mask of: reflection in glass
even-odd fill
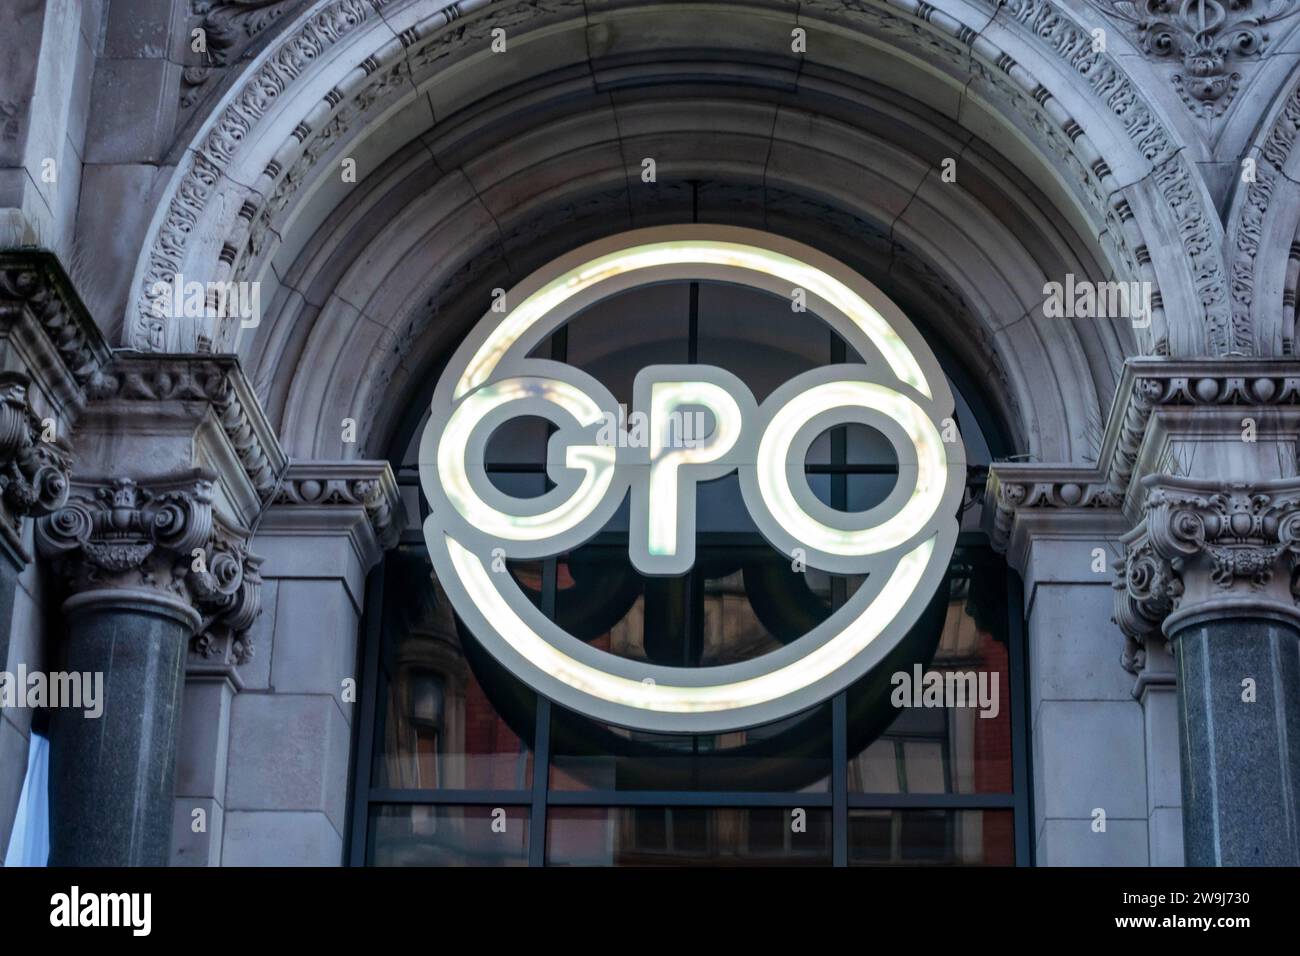
[[[872,710],[885,715],[888,727],[873,739],[856,742],[850,726],[849,792],[866,793],[1010,793],[1012,789],[1012,756],[1009,660],[1004,635],[1005,583],[1000,564],[979,549],[962,549],[954,559],[938,642],[922,672],[985,675],[985,687],[991,691],[996,678],[996,706],[911,707],[895,708],[889,699],[893,687],[857,685],[849,691],[850,713]],[[901,669],[912,679],[915,673],[910,667]]]
[[[375,866],[526,866],[528,862],[529,819],[527,807],[378,805],[371,808],[370,842],[368,864]]]
[[[617,402],[631,406],[634,377],[639,371],[650,365],[686,363],[689,359],[688,345],[689,333],[688,321],[689,293],[686,283],[663,283],[634,288],[599,301],[569,320],[565,328],[566,364],[592,375],[604,384]],[[549,358],[553,354],[548,345],[545,351],[540,347],[530,354]]]
[[[642,577],[628,560],[625,536],[619,535],[615,544],[588,545],[560,559],[557,572],[556,614],[558,623],[571,635],[618,656],[668,666],[715,666],[747,660],[766,654],[805,634],[830,615],[831,587],[829,575],[796,572],[788,559],[762,544],[738,543],[725,547],[699,546],[694,570],[679,577]]]
[[[830,865],[831,859],[830,812],[824,808],[792,807],[731,808],[657,807],[600,808],[552,807],[548,813],[547,834],[547,865],[620,866]]]
[[[699,790],[827,792],[831,769],[829,707],[823,705],[782,721],[725,734],[696,736],[645,733],[601,724],[557,707],[553,713],[550,788],[554,790]]]
[[[898,810],[854,809],[849,812],[849,865],[961,865],[1014,866],[1013,813],[1009,810]]]
[[[797,375],[826,364],[830,359],[830,329],[811,313],[793,313],[789,298],[742,286],[712,282],[698,283],[699,332],[698,361],[726,369],[739,377],[761,402],[777,388]]]
[[[381,684],[386,704],[380,712],[381,735],[375,761],[374,786],[395,789],[527,789],[531,784],[531,730],[512,727],[496,708],[475,673],[442,588],[430,580],[429,562],[423,554],[402,548],[389,557],[385,587],[406,598],[390,601],[384,624],[381,660]],[[516,572],[524,578],[528,568]]]

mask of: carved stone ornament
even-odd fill
[[[1006,551],[1016,515],[1030,512],[1119,511],[1140,487],[1132,480],[1153,414],[1160,410],[1211,412],[1230,409],[1252,417],[1300,407],[1300,380],[1293,360],[1277,359],[1203,360],[1174,360],[1145,357],[1127,360],[1101,443],[1096,467],[1081,467],[1070,463],[996,462],[991,469],[987,500],[993,502],[990,533],[995,550]]]
[[[5,534],[14,544],[18,541],[21,517],[46,515],[63,505],[69,492],[68,469],[70,456],[58,438],[47,441],[44,426],[28,404],[29,379],[20,372],[0,372],[0,520]]]
[[[301,0],[191,0],[191,15],[200,18],[197,28],[203,30],[206,49],[203,53],[203,64],[186,67],[182,74],[181,107],[187,109],[197,103],[204,85],[211,76],[214,68],[226,66],[240,57],[266,29],[278,21],[288,11],[301,4]]]
[[[1223,114],[1239,90],[1241,75],[1233,66],[1245,59],[1257,58],[1267,51],[1270,37],[1266,26],[1294,15],[1300,8],[1291,0],[1110,0],[1109,11],[1135,29],[1139,46],[1149,57],[1178,61],[1182,68],[1171,77],[1177,91],[1192,113],[1209,120]]]
[[[1295,572],[1300,553],[1300,478],[1254,484],[1209,482],[1195,479],[1154,476],[1146,480],[1148,491],[1143,521],[1123,539],[1124,554],[1116,564],[1114,621],[1130,640],[1123,663],[1136,674],[1147,637],[1163,630],[1170,634],[1193,617],[1223,615],[1283,617],[1300,622]]]
[[[69,501],[37,524],[37,543],[42,556],[50,558],[73,594],[118,590],[155,589],[192,607],[201,619],[191,649],[202,656],[229,655],[236,664],[250,659],[253,651],[246,635],[260,611],[260,559],[248,553],[244,534],[227,527],[213,512],[214,482],[198,471],[178,477],[141,484],[122,477],[93,484],[76,479]]]
[[[143,357],[126,354],[118,357],[87,391],[97,401],[154,403],[173,401],[190,401],[210,404],[258,498],[264,504],[269,503],[274,494],[284,457],[250,390],[240,384],[237,361],[232,356],[195,356]]]
[[[277,233],[322,172],[326,158],[342,150],[375,115],[396,105],[481,45],[494,29],[508,29],[513,37],[587,16],[587,5],[575,0],[451,3],[391,41],[380,0],[319,0],[310,6],[211,0],[196,15],[245,12],[249,25],[283,9],[278,27],[261,27],[257,57],[236,70],[167,183],[136,268],[125,333],[128,345],[146,352],[192,347],[169,340],[177,333],[154,312],[156,288],[182,274],[220,282],[259,275]],[[1184,293],[1200,305],[1203,334],[1213,355],[1232,352],[1241,334],[1234,329],[1219,235],[1196,165],[1182,152],[1182,137],[1164,123],[1159,109],[1129,76],[1122,58],[1096,49],[1090,32],[1060,0],[978,0],[940,10],[928,2],[900,4],[879,0],[806,0],[791,11],[885,39],[930,62],[968,65],[972,91],[997,100],[1067,174],[1070,187],[1116,249],[1127,273],[1138,275],[1150,255],[1139,224],[1151,216],[1116,199],[1126,182],[1100,157],[1113,147],[1061,113],[1080,91],[1108,116],[1107,123],[1154,169],[1152,203],[1173,222],[1195,286]],[[1154,308],[1153,351],[1187,351],[1188,342],[1170,343],[1162,306]],[[325,64],[354,63],[354,72],[320,96]],[[1021,54],[1027,41],[1053,62],[1041,71]],[[291,109],[300,120],[286,137],[283,131]],[[984,31],[994,17],[1005,30]],[[218,241],[198,242],[214,230]],[[1170,296],[1157,288],[1161,304]]]
[[[27,313],[52,352],[51,361],[60,365],[76,390],[81,391],[98,383],[102,369],[111,358],[110,349],[52,253],[38,248],[0,251],[0,322],[13,322],[16,315]]]
[[[391,476],[357,477],[347,472],[359,472],[366,465],[348,462],[335,464],[295,463],[283,481],[275,502],[277,506],[299,506],[314,507],[335,506],[363,508],[377,540],[386,548],[395,543],[400,533],[404,516]],[[330,468],[336,469],[340,474],[330,474]]]

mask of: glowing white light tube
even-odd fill
[[[498,362],[527,330],[567,299],[603,281],[630,272],[669,265],[714,265],[744,269],[773,276],[826,300],[851,320],[881,353],[896,377],[928,398],[932,397],[928,381],[911,351],[880,313],[847,285],[822,270],[785,255],[741,243],[706,240],[681,240],[652,243],[602,256],[554,280],[524,299],[493,331],[476,352],[457,383],[453,397],[458,399],[489,379]]]
[[[445,539],[450,558],[473,603],[492,624],[503,639],[536,668],[570,687],[601,700],[649,711],[681,714],[714,712],[758,705],[798,691],[833,674],[864,650],[900,611],[919,583],[936,542],[931,537],[903,556],[878,595],[834,637],[796,661],[769,673],[732,683],[692,687],[643,682],[605,672],[574,659],[543,638],[521,618],[498,591],[482,561],[447,535]]]
[[[742,415],[736,399],[720,386],[706,382],[656,382],[651,386],[650,439],[650,469],[647,508],[648,522],[648,549],[652,555],[673,555],[677,553],[679,529],[678,524],[679,468],[684,465],[714,462],[729,452],[740,438],[742,427]],[[687,406],[701,406],[710,411],[715,426],[707,439],[695,436],[689,445],[685,445],[686,431],[679,410]],[[671,446],[667,440],[672,438],[677,439]],[[674,422],[679,426],[672,436]]]
[[[802,544],[831,554],[855,556],[880,553],[905,543],[931,518],[942,501],[947,483],[947,462],[941,435],[922,409],[912,399],[882,385],[852,381],[838,381],[816,386],[795,396],[774,415],[758,446],[756,474],[762,500],[785,531]],[[901,509],[883,523],[857,531],[834,528],[812,517],[799,505],[791,490],[789,468],[792,442],[803,425],[818,414],[844,406],[864,406],[881,412],[899,424],[911,439],[916,459],[916,482],[910,497]],[[900,465],[907,466],[906,456],[901,456]]]
[[[548,379],[518,378],[495,383],[467,396],[451,414],[436,451],[439,477],[448,500],[461,516],[485,534],[512,541],[540,541],[562,534],[580,523],[596,509],[607,494],[614,476],[616,452],[613,447],[594,445],[570,445],[566,450],[566,466],[584,471],[578,489],[557,507],[536,515],[508,515],[485,502],[472,487],[465,458],[466,448],[476,425],[495,408],[510,402],[539,397],[568,412],[584,428],[602,420],[603,412],[593,399],[575,385]]]

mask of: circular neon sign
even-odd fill
[[[696,225],[633,231],[580,248],[529,277],[505,296],[509,311],[489,310],[454,355],[435,390],[419,453],[421,484],[432,509],[423,529],[435,571],[456,611],[488,651],[524,682],[567,708],[615,725],[662,732],[716,733],[784,718],[829,697],[870,671],[907,633],[943,577],[958,534],[956,515],[965,481],[965,451],[952,423],[954,401],[936,359],[900,310],[871,283],[809,247],[753,230]],[[505,569],[504,559],[538,559],[566,552],[593,537],[630,495],[629,547],[632,564],[644,575],[682,575],[695,563],[695,485],[737,471],[745,504],[765,539],[785,554],[830,573],[866,575],[866,580],[840,609],[799,639],[755,660],[703,668],[668,667],[617,657],[566,633],[537,609]],[[785,297],[801,289],[808,310],[830,324],[865,361],[824,367],[793,377],[760,404],[737,377],[720,368],[700,365],[650,365],[635,376],[633,406],[647,424],[642,440],[631,440],[615,400],[595,378],[563,363],[526,356],[551,333],[591,304],[629,288],[672,280],[716,281],[744,285]],[[884,502],[864,512],[842,513],[820,502],[807,484],[804,462],[809,445],[825,429],[850,422],[865,422],[888,437],[899,459],[898,481]],[[484,467],[487,440],[498,426],[516,416],[541,416],[555,425],[547,450],[548,493],[522,500],[493,486]]]

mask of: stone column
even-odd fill
[[[1188,866],[1300,865],[1300,826],[1296,805],[1300,794],[1300,622],[1295,575],[1300,548],[1300,478],[1254,482],[1221,482],[1153,475],[1143,481],[1147,494],[1141,523],[1125,537],[1114,616],[1130,639],[1135,653],[1144,653],[1163,636],[1169,640],[1176,665],[1182,775],[1183,833]]]
[[[33,560],[32,522],[23,517],[38,517],[61,505],[68,490],[68,439],[85,403],[86,389],[98,379],[111,353],[55,256],[45,250],[0,250],[0,640],[0,671],[46,672],[51,667],[45,623],[49,619],[45,599],[48,574]],[[34,709],[8,706],[0,711],[0,850],[7,846],[25,777]]]
[[[53,254],[38,250],[0,250],[0,670],[5,667],[16,578],[32,560],[23,538],[23,516],[42,516],[61,504],[66,496],[70,455],[66,437],[84,401],[84,390],[108,358],[109,350],[71,288],[71,284]]]
[[[96,719],[76,710],[56,711],[51,730],[51,864],[165,864],[170,860],[175,766],[186,656],[196,647],[237,655],[258,612],[261,582],[257,559],[247,553],[252,528],[273,497],[287,461],[235,356],[119,354],[87,384],[88,400],[79,417],[70,497],[63,507],[37,523],[37,551],[63,584],[61,641],[52,648],[67,669],[103,675],[103,713]]]
[[[1016,564],[1017,539],[1038,537],[1042,529],[1065,528],[1086,535],[1119,525],[1119,579],[1114,616],[1125,642],[1089,624],[1073,625],[1113,648],[1105,653],[1138,678],[1131,694],[1140,704],[1145,766],[1114,759],[1099,761],[1093,774],[1144,774],[1149,856],[1152,864],[1188,864],[1296,863],[1296,747],[1300,742],[1293,721],[1300,689],[1295,668],[1297,612],[1291,585],[1295,553],[1292,515],[1300,440],[1300,366],[1294,358],[1179,358],[1145,356],[1125,363],[1094,465],[1008,462],[991,466],[991,538]],[[1034,766],[1036,788],[1044,769]]]
[[[38,547],[67,581],[69,595],[61,607],[66,627],[63,670],[103,677],[102,715],[78,709],[55,708],[51,725],[51,865],[166,865],[169,859],[175,759],[185,655],[190,638],[197,634],[237,640],[257,616],[261,580],[246,548],[247,529],[231,527],[213,512],[213,476],[197,471],[144,482],[121,478],[94,482],[78,476],[68,503],[38,524]]]

